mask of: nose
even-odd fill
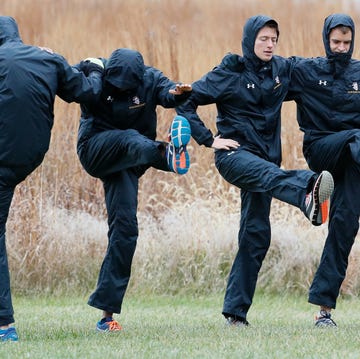
[[[338,47],[339,52],[346,52],[347,51],[346,46],[344,43],[340,43]]]
[[[266,43],[266,46],[270,48],[272,48],[274,45],[273,41],[271,40],[273,39],[268,39]]]

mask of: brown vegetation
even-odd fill
[[[323,20],[331,12],[348,12],[357,20],[360,10],[356,1],[275,0],[270,2],[258,0],[177,0],[102,0],[1,0],[1,14],[13,16],[17,20],[23,41],[28,44],[46,46],[63,55],[72,64],[86,57],[108,57],[113,50],[120,47],[135,48],[142,52],[146,63],[161,69],[168,77],[185,82],[192,82],[215,66],[227,52],[241,52],[242,27],[247,17],[264,12],[280,22],[279,55],[319,56],[323,54],[321,35]],[[17,188],[8,224],[8,249],[14,289],[18,292],[80,290],[86,293],[94,286],[101,259],[106,247],[106,217],[101,183],[84,172],[76,156],[76,138],[79,114],[78,104],[69,105],[57,99],[51,147],[42,165]],[[173,293],[185,290],[200,292],[222,291],[236,247],[239,216],[239,191],[224,182],[214,168],[212,151],[191,142],[192,167],[188,175],[182,177],[150,169],[142,179],[139,198],[139,222],[141,230],[135,261],[132,289],[137,290]],[[327,228],[312,228],[297,210],[274,200],[272,216],[273,230],[273,244],[260,277],[260,288],[276,291],[287,289],[307,290],[320,256]],[[285,104],[283,112],[283,164],[285,168],[307,168],[301,152],[302,135],[297,126],[294,104]],[[345,293],[359,294],[359,261],[351,260],[348,277],[343,287]],[[159,109],[158,139],[164,139],[175,111]],[[215,108],[211,106],[198,110],[206,123],[214,130]],[[360,50],[357,46],[355,58]]]

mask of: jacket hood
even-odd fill
[[[262,62],[255,54],[254,49],[255,41],[258,33],[263,27],[269,23],[275,24],[277,28],[277,35],[279,36],[278,24],[275,20],[265,15],[258,15],[249,18],[246,22],[243,29],[243,33],[242,46],[243,55],[247,61],[248,60],[258,62]]]
[[[345,14],[332,14],[327,17],[324,22],[323,32],[322,37],[323,35],[323,41],[327,58],[341,62],[346,62],[350,61],[353,52],[355,35],[355,26],[353,21],[351,17]],[[346,26],[352,29],[352,39],[349,51],[346,53],[339,54],[331,53],[330,46],[329,37],[331,30],[338,26]]]
[[[11,17],[7,16],[0,16],[0,46],[4,44],[5,42],[10,41],[21,41],[16,21]]]
[[[142,83],[145,70],[144,60],[141,54],[137,51],[125,48],[121,48],[114,51],[109,58],[106,63],[104,80],[109,83],[113,86],[119,89],[124,90],[131,90],[137,88]]]

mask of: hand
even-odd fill
[[[190,92],[192,91],[192,87],[191,84],[176,84],[176,85],[175,89],[173,89],[169,90],[169,93],[175,95],[180,95],[184,93],[185,92]]]
[[[215,138],[214,136],[214,141],[211,147],[215,149],[222,149],[227,150],[236,149],[241,146],[240,145],[237,141],[230,139],[226,139],[219,137],[221,136],[216,136]]]
[[[100,59],[96,58],[88,58],[80,62],[80,66],[79,67],[82,72],[87,76],[93,71],[96,71],[101,73],[101,75],[104,71],[104,65],[102,61]]]
[[[88,62],[95,64],[99,66],[103,69],[104,69],[104,65],[101,59],[97,58],[93,58],[89,57],[90,58],[87,58],[83,61]]]

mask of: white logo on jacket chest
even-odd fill
[[[138,96],[134,96],[132,99],[133,103],[137,105],[141,104],[140,103],[140,100]]]
[[[354,81],[351,85],[351,89],[347,90],[347,93],[350,94],[360,94],[360,92],[359,85],[357,81]]]
[[[319,80],[319,85],[327,86],[327,81],[325,80]]]
[[[281,81],[279,77],[280,76],[276,76],[274,80],[275,81],[274,90],[280,87],[281,85]]]
[[[255,89],[255,84],[253,83],[249,84],[251,83],[248,83],[247,86],[248,89],[253,88],[251,89]]]

